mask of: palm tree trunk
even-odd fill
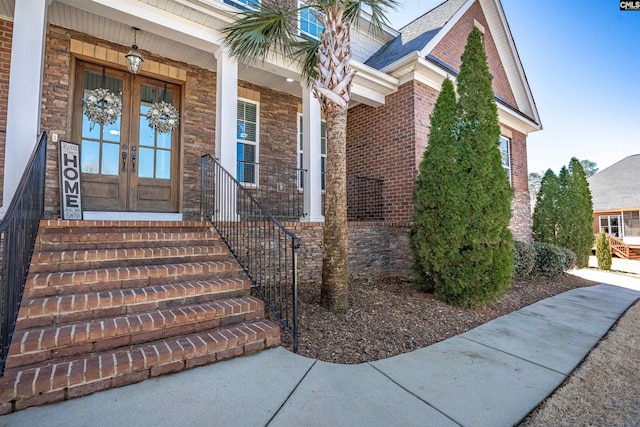
[[[347,108],[332,104],[328,104],[324,110],[327,123],[327,163],[325,179],[325,217],[321,299],[321,305],[334,313],[343,313],[347,311],[349,303],[348,284],[349,279],[348,266],[348,246],[346,168],[346,140]]]

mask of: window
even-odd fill
[[[239,99],[237,105],[237,173],[236,177],[239,182],[247,184],[257,184],[258,134],[258,104],[250,101]]]
[[[319,39],[322,32],[324,28],[322,24],[318,19],[315,12],[310,8],[305,8],[300,10],[299,15],[299,34],[304,37],[308,37],[316,39]],[[301,8],[305,7],[305,3],[299,3],[299,7]]]
[[[624,231],[624,236],[631,236],[635,237],[640,236],[640,211],[623,211]]]
[[[509,180],[509,183],[511,183],[510,162],[510,143],[509,139],[503,136],[500,136],[499,147],[502,159],[502,165]]]
[[[325,188],[326,156],[327,150],[327,145],[326,122],[321,120],[321,188],[324,192]],[[303,158],[303,118],[302,114],[298,114],[298,164],[298,169],[304,169]],[[299,176],[299,188],[303,189],[303,182],[304,172],[300,171]]]
[[[258,9],[259,5],[259,0],[223,0],[224,3],[228,5],[232,6],[238,9],[245,11],[249,9]]]
[[[605,233],[609,234],[616,237],[621,237],[620,231],[620,216],[616,215],[603,215],[599,217],[599,221],[600,231],[605,231]]]

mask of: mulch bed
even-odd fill
[[[328,362],[351,364],[379,360],[427,346],[462,333],[491,320],[541,300],[575,288],[594,285],[596,283],[568,274],[562,274],[554,278],[538,277],[524,281],[514,281],[509,292],[499,299],[479,308],[469,309],[454,307],[435,299],[432,295],[417,291],[410,282],[399,279],[390,279],[373,281],[355,280],[350,284],[350,307],[346,314],[336,315],[319,306],[320,296],[320,285],[304,284],[299,287],[299,354]],[[291,348],[291,338],[283,332],[282,339],[284,347]]]

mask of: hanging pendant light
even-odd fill
[[[138,50],[136,42],[138,28],[133,27],[134,33],[134,43],[131,49],[125,57],[127,67],[130,73],[137,74],[141,71],[143,59]]]

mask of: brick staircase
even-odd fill
[[[147,378],[174,372],[279,345],[280,331],[277,325],[264,319],[263,301],[250,296],[250,284],[215,232],[205,222],[93,221],[54,221],[42,221],[4,374],[0,382],[0,414],[80,396],[141,381]]]

